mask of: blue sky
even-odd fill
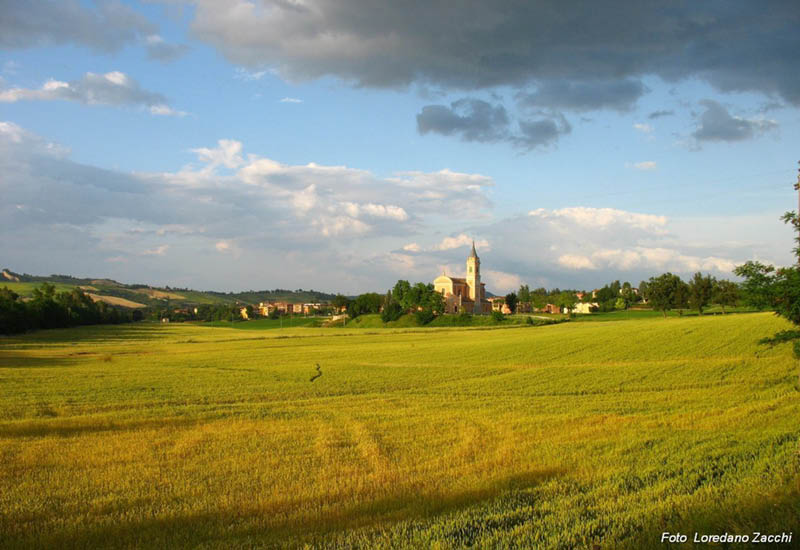
[[[779,265],[791,263],[792,232],[777,219],[798,202],[792,188],[800,155],[800,73],[797,69],[800,11],[793,3],[704,5],[619,2],[597,14],[593,4],[433,2],[414,8],[355,0],[98,2],[0,2],[0,200],[3,267],[36,274],[59,273],[209,289],[312,288],[350,293],[384,290],[399,278],[430,281],[443,269],[459,275],[472,238],[477,242],[489,291],[504,293],[522,284],[592,289],[614,279],[638,281],[668,271],[731,277],[731,267],[752,258]]]

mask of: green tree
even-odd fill
[[[624,309],[627,309],[630,305],[634,303],[638,300],[638,296],[634,291],[631,283],[626,281],[621,287],[620,296],[624,300],[625,304]]]
[[[775,290],[776,276],[774,266],[762,264],[756,261],[749,261],[742,265],[735,267],[734,274],[745,279],[740,288],[743,300],[746,304],[761,310],[772,307],[775,300]]]
[[[699,315],[702,315],[703,309],[710,303],[713,296],[714,287],[716,280],[709,275],[703,276],[700,272],[696,272],[688,285],[689,291],[688,301],[692,308],[697,309]]]
[[[516,307],[518,302],[518,298],[516,293],[512,292],[505,295],[504,300],[506,305],[509,309],[512,314],[516,312]]]
[[[391,290],[389,290],[385,296],[383,301],[381,315],[381,319],[385,322],[395,321],[401,317],[403,313],[403,310],[400,304],[394,298]]]
[[[526,284],[520,286],[518,293],[518,299],[520,303],[527,304],[531,303],[531,293],[528,285]]]
[[[676,285],[674,297],[674,308],[678,310],[679,315],[682,316],[683,310],[689,308],[690,294],[689,285],[680,279],[679,277]]]
[[[410,310],[412,306],[409,303],[409,297],[411,286],[409,282],[405,280],[398,280],[394,287],[393,292],[394,299],[399,303],[404,310]]]
[[[349,316],[353,318],[357,317],[363,314],[374,313],[379,313],[383,298],[380,294],[374,293],[366,293],[360,295],[349,303],[347,311]]]
[[[668,272],[657,277],[651,277],[647,283],[649,301],[653,308],[662,312],[666,319],[666,312],[674,308],[684,299],[681,295],[683,291],[681,286],[685,285],[678,276]]]
[[[574,307],[578,300],[574,292],[568,291],[562,291],[556,296],[554,302],[563,310],[564,308],[568,309],[571,315]]]
[[[777,314],[785,318],[796,325],[800,325],[800,270],[796,267],[778,268],[774,282],[774,289],[773,294],[774,300],[773,305]]]
[[[719,280],[714,284],[713,301],[721,306],[724,315],[726,306],[734,307],[739,299],[739,289],[737,284],[728,280]]]
[[[648,283],[645,281],[641,281],[638,288],[639,292],[639,298],[643,301],[647,301],[649,300],[648,295]]]
[[[345,308],[349,306],[350,301],[347,297],[341,294],[337,294],[333,299],[331,303],[337,310],[341,310],[341,308]]]

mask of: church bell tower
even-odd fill
[[[474,301],[474,314],[482,314],[482,307],[481,303],[482,299],[481,292],[480,269],[480,260],[476,252],[474,241],[473,240],[471,253],[466,262],[467,271],[466,274],[466,279],[469,289],[469,298]]]

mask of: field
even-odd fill
[[[789,549],[800,539],[800,410],[797,362],[788,343],[767,346],[756,342],[790,326],[770,313],[740,315],[570,323],[549,326],[399,329],[331,329],[307,327],[258,331],[206,326],[143,324],[47,331],[0,340],[0,546],[7,548],[181,548],[595,548],[681,548],[660,543],[661,532],[741,533],[795,531],[793,544],[756,546]]]

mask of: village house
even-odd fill
[[[585,303],[582,302],[575,304],[571,311],[572,313],[587,314],[591,313],[599,308],[599,304],[595,303]]]

